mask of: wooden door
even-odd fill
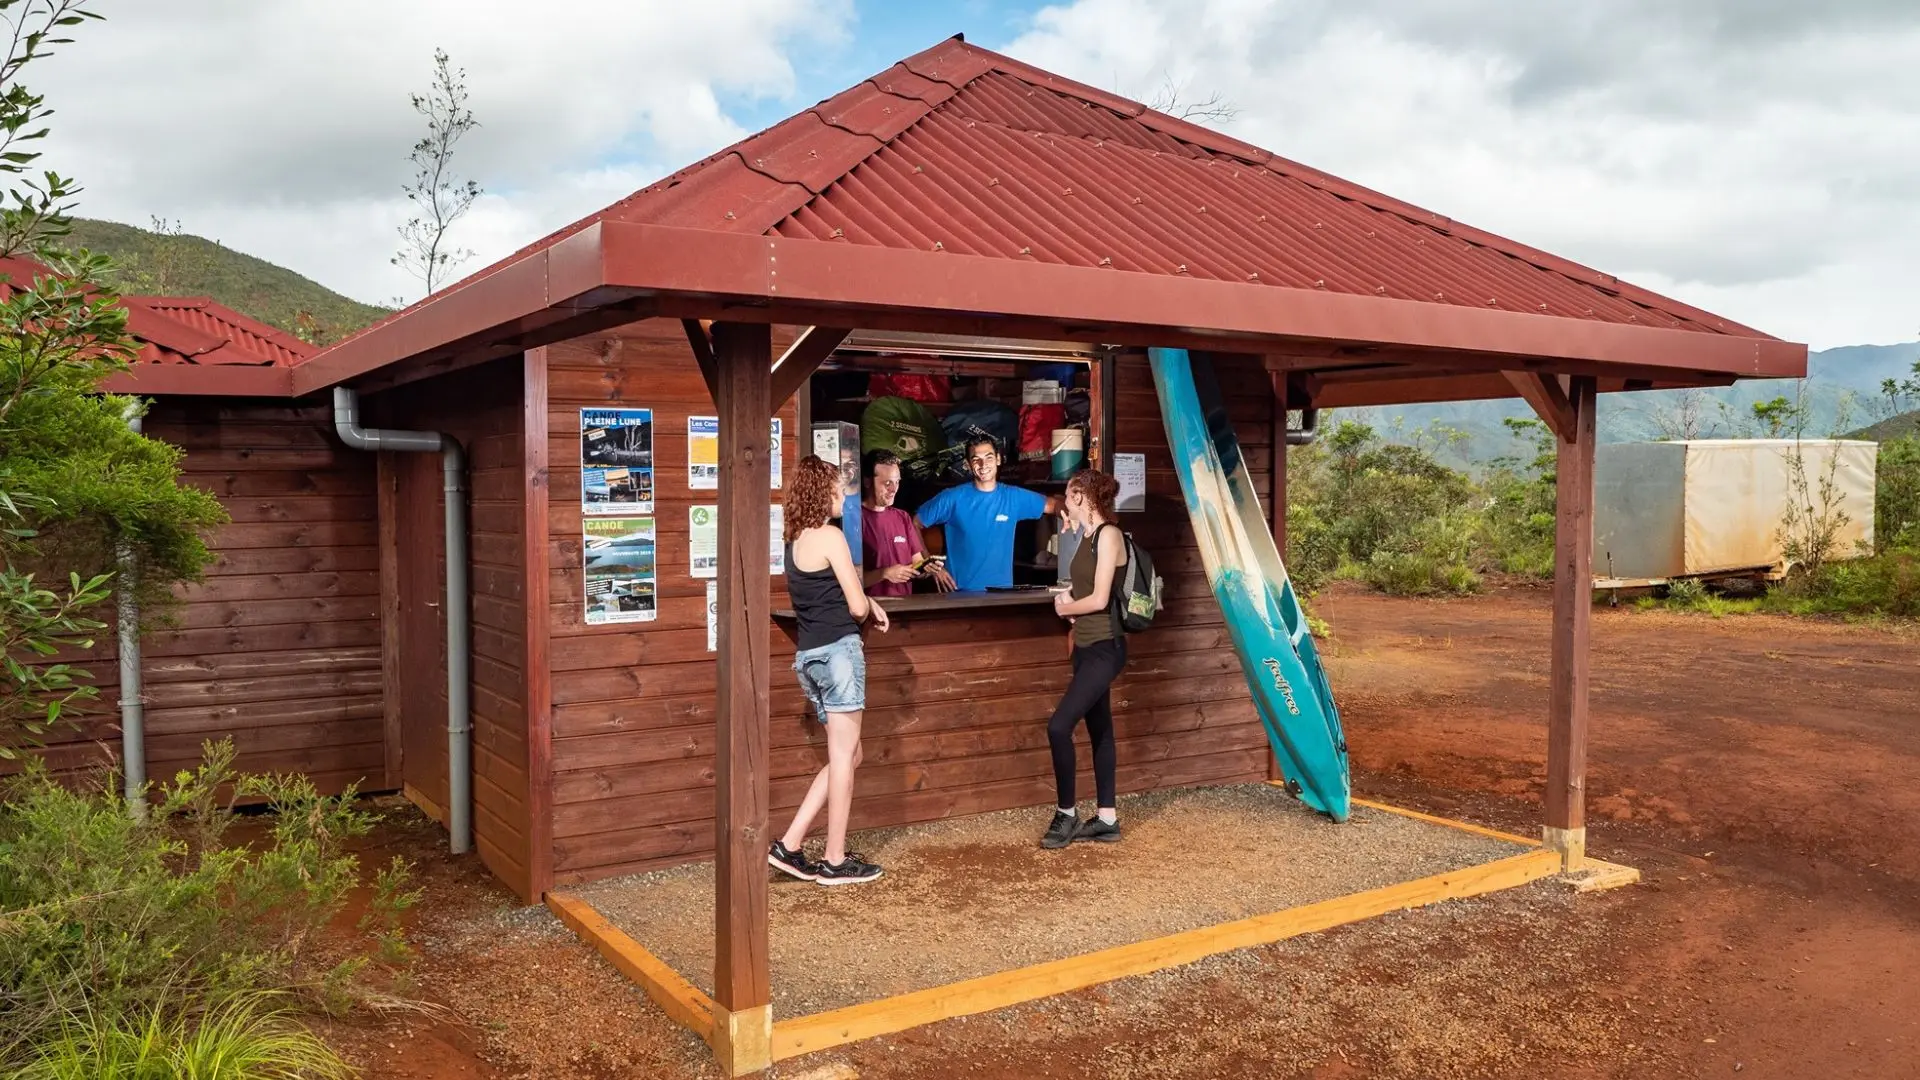
[[[396,498],[399,611],[399,670],[397,679],[401,706],[401,770],[403,782],[413,800],[444,824],[447,799],[447,757],[441,463],[440,455],[427,453],[394,454],[398,478]]]

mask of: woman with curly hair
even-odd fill
[[[1116,801],[1116,756],[1109,688],[1127,661],[1125,631],[1116,615],[1114,589],[1128,558],[1126,540],[1115,522],[1116,479],[1088,468],[1070,478],[1063,498],[1066,517],[1083,538],[1069,566],[1071,589],[1055,595],[1055,611],[1072,623],[1072,674],[1068,689],[1050,719],[1048,731],[1057,788],[1057,811],[1041,842],[1044,848],[1056,849],[1081,840],[1112,842],[1120,840]],[[1075,786],[1077,763],[1072,733],[1084,717],[1092,746],[1097,795],[1097,813],[1083,822],[1077,820]]]
[[[787,585],[797,622],[797,651],[794,665],[802,690],[827,729],[828,761],[815,778],[785,834],[770,846],[769,864],[793,877],[826,885],[867,882],[881,876],[881,868],[844,849],[855,771],[862,759],[860,735],[865,699],[865,663],[859,625],[868,616],[882,633],[890,629],[887,615],[862,589],[861,574],[842,532],[827,524],[841,504],[842,474],[838,467],[815,455],[799,461],[784,501],[785,560]],[[823,805],[827,812],[827,835],[823,861],[813,862],[803,851],[804,842]]]

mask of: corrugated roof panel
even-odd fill
[[[466,278],[481,278],[603,219],[984,256],[1298,288],[1759,337],[1766,335],[1555,256],[1470,227],[1117,96],[952,39],[894,65],[821,104],[659,182]]]

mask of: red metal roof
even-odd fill
[[[953,38],[529,246],[500,266],[605,220],[640,223],[1259,284],[1758,337],[1759,332],[1591,269],[1382,195],[1103,91],[1065,79]]]
[[[1482,394],[1502,370],[1584,371],[1611,379],[1611,386],[1710,385],[1736,378],[1804,375],[1806,349],[1576,264],[1454,221],[953,38],[549,236],[295,366],[292,389],[303,394],[404,361],[470,362],[652,315],[744,318],[834,326],[1166,344],[1263,352],[1305,372],[1320,356],[1351,366],[1326,380],[1408,379],[1375,397],[1411,401]]]
[[[130,331],[143,342],[142,362],[209,364],[236,364],[290,367],[319,351],[293,336],[204,297],[123,296],[122,300],[129,312]]]

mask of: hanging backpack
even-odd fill
[[[1163,579],[1156,573],[1151,557],[1136,544],[1130,533],[1122,531],[1128,562],[1122,567],[1112,585],[1111,605],[1116,622],[1124,633],[1139,633],[1151,627],[1154,618],[1164,609],[1162,598]]]

